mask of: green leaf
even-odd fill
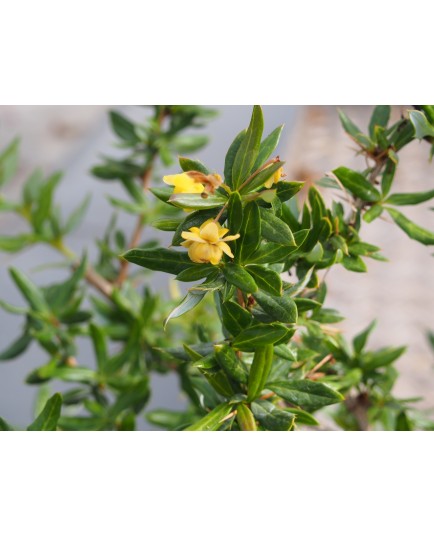
[[[9,268],[9,272],[13,279],[15,283],[21,292],[24,298],[35,311],[48,313],[49,309],[48,305],[41,290],[29,279],[21,272],[15,267]]]
[[[278,408],[273,404],[266,400],[255,402],[251,403],[252,410],[256,418],[259,422],[266,430],[275,431],[288,431],[293,428],[295,417],[290,411],[286,411]]]
[[[11,343],[9,347],[4,350],[0,353],[0,361],[4,361],[12,359],[20,355],[25,352],[25,351],[33,340],[31,336],[25,331],[23,334]]]
[[[360,130],[346,115],[343,111],[339,110],[339,115],[341,123],[344,129],[357,144],[366,149],[373,149],[374,147],[373,142],[364,134]]]
[[[394,220],[397,225],[412,239],[417,241],[425,245],[434,245],[434,233],[431,232],[417,225],[410,220],[397,210],[391,208],[387,208],[387,210]]]
[[[135,125],[128,119],[119,113],[114,111],[110,111],[109,115],[111,123],[112,128],[117,135],[125,141],[131,142],[135,143],[140,141],[140,140],[135,131]]]
[[[375,352],[370,352],[365,355],[363,361],[361,365],[364,370],[369,372],[381,367],[389,365],[397,359],[406,351],[406,346],[394,348],[385,348]]]
[[[380,205],[374,205],[371,207],[364,213],[363,218],[367,223],[371,223],[373,221],[381,215],[383,211],[383,207]]]
[[[295,246],[296,245],[293,234],[287,224],[277,217],[268,209],[260,208],[261,222],[261,228],[262,236],[267,240],[278,244]]]
[[[37,242],[37,237],[33,235],[29,234],[19,234],[21,235],[9,236],[0,236],[0,249],[9,253],[14,253],[20,251],[26,247]]]
[[[369,336],[372,331],[376,326],[377,322],[376,320],[375,320],[370,323],[368,327],[356,336],[354,337],[353,342],[353,347],[355,352],[357,353],[361,353],[365,346],[367,342]]]
[[[297,357],[296,353],[285,344],[281,344],[274,347],[274,351],[275,355],[281,359],[283,359],[289,361],[297,361]]]
[[[300,313],[319,308],[322,304],[319,302],[315,300],[306,298],[295,298],[294,301],[297,307],[298,313]]]
[[[198,281],[198,280],[212,275],[216,275],[219,273],[219,269],[215,266],[207,264],[195,264],[195,265],[180,272],[175,279],[179,281],[186,282]]]
[[[234,350],[230,347],[226,345],[215,345],[215,354],[217,361],[219,364],[229,377],[240,383],[247,383],[248,377],[247,369],[241,359],[237,357]]]
[[[150,248],[148,249],[132,249],[123,254],[123,258],[127,261],[155,271],[160,271],[177,275],[185,269],[193,267],[196,264],[191,261],[186,253],[179,252],[163,248]]]
[[[164,202],[169,202],[169,200],[173,193],[174,188],[172,187],[162,187],[156,188],[154,187],[149,189],[149,190],[153,195],[159,199]]]
[[[224,420],[231,412],[233,407],[233,403],[222,403],[215,408],[209,413],[204,417],[184,430],[188,431],[211,431],[218,430]]]
[[[300,182],[278,181],[276,189],[278,198],[283,202],[287,201],[295,196],[304,186],[304,182]]]
[[[258,156],[260,147],[264,124],[262,111],[261,107],[256,105],[253,109],[251,120],[245,136],[241,143],[233,163],[232,176],[233,186],[237,190],[242,183],[249,175]]]
[[[403,193],[393,194],[387,198],[384,202],[389,204],[401,206],[404,205],[413,205],[421,203],[429,200],[434,198],[434,190],[424,192],[408,193]]]
[[[313,411],[328,405],[342,401],[344,398],[341,394],[325,384],[316,382],[309,380],[283,380],[270,383],[265,386],[285,400],[295,405],[305,408],[309,411]]]
[[[280,275],[273,270],[257,265],[250,265],[245,268],[253,277],[258,287],[262,290],[274,296],[282,296],[282,281]]]
[[[242,225],[243,219],[243,209],[242,202],[240,194],[236,191],[231,194],[229,199],[228,206],[228,226],[230,230],[230,234],[234,234],[238,233]]]
[[[210,172],[206,166],[201,162],[198,160],[194,160],[184,157],[179,156],[179,163],[181,168],[184,172],[193,171],[197,171],[202,173],[206,175],[210,174]]]
[[[49,217],[52,211],[52,202],[54,191],[62,177],[62,173],[56,173],[47,179],[40,190],[36,209],[33,212],[31,218],[31,222],[34,229],[39,232],[42,230],[42,225]]]
[[[201,302],[207,293],[208,292],[188,292],[179,305],[173,309],[167,317],[164,322],[164,329],[170,320],[179,317],[192,309]]]
[[[208,136],[204,135],[183,135],[176,138],[172,144],[174,150],[178,153],[191,153],[197,151],[207,145],[209,140]]]
[[[380,126],[386,128],[390,117],[391,107],[388,105],[379,105],[375,107],[370,120],[369,127],[369,133],[372,139],[376,138],[375,137],[375,126]]]
[[[273,319],[285,323],[296,323],[298,315],[297,307],[293,299],[286,295],[279,297],[271,296],[259,291],[254,294],[254,298],[264,311]]]
[[[249,401],[255,400],[261,393],[266,383],[272,366],[274,354],[273,346],[271,343],[255,349],[253,361],[250,370],[248,380],[248,388],[247,393]]]
[[[237,407],[237,421],[241,431],[256,431],[257,429],[256,422],[253,414],[249,408],[246,404],[241,403]]]
[[[101,328],[91,323],[89,326],[89,331],[92,341],[98,369],[99,371],[103,371],[107,362],[109,357],[107,347],[105,334]]]
[[[292,253],[298,249],[298,245],[296,246],[286,246],[279,244],[272,243],[268,243],[263,245],[255,252],[248,257],[247,262],[250,264],[264,264],[277,263],[284,260]]]
[[[298,282],[285,291],[286,295],[294,297],[298,295],[306,288],[310,281],[314,272],[314,267],[311,267]]]
[[[181,222],[176,231],[172,240],[172,245],[176,246],[180,245],[183,240],[182,236],[182,232],[187,231],[192,227],[200,227],[203,223],[209,219],[214,219],[218,213],[218,209],[210,209],[204,210],[196,211],[188,215],[183,222]]]
[[[221,307],[222,317],[222,321],[224,326],[231,334],[236,335],[240,333],[250,325],[252,321],[252,315],[245,309],[238,304],[231,301],[227,301],[222,303]]]
[[[225,158],[224,174],[226,183],[233,190],[233,177],[232,179],[233,171],[233,166],[235,158],[242,143],[246,136],[247,129],[243,129],[236,137],[229,148]]]
[[[52,291],[47,299],[52,310],[55,311],[59,311],[63,312],[65,309],[65,304],[68,304],[72,298],[75,291],[76,291],[78,284],[83,278],[86,272],[87,260],[84,256],[79,265],[74,271],[71,277],[59,284],[54,285],[49,289]]]
[[[64,226],[63,231],[64,234],[68,234],[74,230],[79,226],[83,219],[90,203],[91,197],[90,195],[87,195],[83,201],[69,216]]]
[[[284,337],[288,331],[285,326],[278,324],[257,324],[247,328],[236,337],[233,339],[233,347],[242,350],[254,350],[258,347],[262,347],[271,344],[275,343]]]
[[[322,308],[322,309],[315,311],[312,316],[311,319],[323,324],[328,324],[341,322],[345,318],[339,313],[335,309],[327,308]]]
[[[57,427],[57,423],[60,417],[61,410],[62,404],[62,397],[60,393],[56,393],[49,399],[45,405],[43,410],[31,425],[26,429],[29,431],[55,431]]]
[[[283,161],[278,161],[268,166],[258,173],[251,176],[248,181],[246,180],[240,188],[240,193],[246,194],[254,191],[264,186],[264,185],[274,174],[278,170],[286,163]]]
[[[256,202],[251,202],[245,207],[244,212],[242,225],[240,229],[240,238],[236,241],[237,249],[235,256],[236,260],[242,262],[252,254],[259,246],[261,239],[261,224],[259,208]]]
[[[19,154],[19,146],[20,142],[19,139],[14,139],[0,155],[0,187],[8,183],[13,177],[17,171]]]
[[[162,231],[169,231],[174,232],[179,226],[179,225],[183,222],[178,219],[160,219],[151,223],[152,227],[153,227]]]
[[[427,119],[424,113],[420,111],[411,111],[409,114],[410,120],[414,127],[415,131],[415,137],[418,139],[422,139],[426,137],[434,137],[434,126],[431,125]]]
[[[260,145],[259,153],[255,163],[252,169],[255,170],[265,164],[278,145],[282,130],[285,125],[280,125],[275,129],[264,139]]]
[[[343,185],[347,189],[353,193],[357,197],[365,201],[372,202],[378,202],[381,198],[380,194],[372,184],[361,174],[345,167],[340,167],[332,171],[334,174]]]
[[[367,268],[365,263],[364,262],[361,258],[361,257],[349,255],[350,256],[344,256],[342,260],[342,264],[346,269],[350,271],[364,273],[362,272],[367,272]]]
[[[227,199],[219,194],[213,194],[202,197],[203,194],[172,194],[169,199],[169,203],[181,208],[199,210],[203,210],[223,206],[227,201]]]
[[[251,293],[256,292],[258,288],[254,279],[245,269],[238,265],[231,263],[227,263],[223,265],[223,273],[227,281],[235,286],[244,292]]]

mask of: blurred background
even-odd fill
[[[421,408],[434,406],[434,357],[426,340],[426,331],[434,328],[434,285],[426,276],[434,267],[434,259],[427,248],[411,240],[394,225],[380,219],[362,229],[361,238],[380,247],[390,263],[367,260],[368,273],[362,274],[348,272],[338,265],[326,276],[329,290],[326,306],[338,309],[347,319],[337,326],[349,337],[365,328],[373,318],[378,318],[378,326],[371,337],[371,347],[408,345],[408,352],[397,362],[402,374],[397,385],[396,393],[402,397],[424,396]],[[92,199],[85,221],[69,239],[68,246],[77,252],[87,248],[92,258],[92,241],[103,233],[112,209],[105,196],[124,196],[121,188],[110,182],[99,181],[90,175],[89,168],[98,163],[100,154],[115,155],[117,151],[107,117],[108,108],[103,106],[0,106],[0,147],[4,147],[17,135],[21,137],[21,162],[18,177],[6,186],[6,197],[18,197],[24,181],[36,166],[47,172],[64,170],[64,177],[55,200],[69,214],[90,191]],[[314,182],[339,165],[363,168],[364,162],[357,163],[354,145],[341,129],[336,106],[264,106],[266,134],[279,124],[285,123],[285,130],[279,146],[279,155],[286,161],[285,170],[289,180],[304,180]],[[33,408],[37,387],[24,384],[25,374],[45,362],[43,353],[33,344],[23,357],[0,364],[0,415],[18,427],[24,427],[32,420]],[[209,168],[222,172],[224,158],[228,145],[237,133],[249,123],[251,106],[213,106],[220,115],[208,124],[204,132],[210,136],[210,144],[193,156],[206,162]],[[0,254],[0,298],[16,305],[22,305],[22,299],[11,282],[7,270],[10,265],[19,267],[38,283],[47,283],[63,277],[59,270],[33,271],[39,265],[59,261],[59,256],[47,247],[39,245],[14,255]],[[401,192],[433,189],[434,165],[428,162],[428,149],[426,144],[413,143],[400,153],[400,165],[395,187]],[[148,409],[163,407],[176,409],[184,406],[175,378],[168,375],[153,377],[153,393]],[[5,347],[18,335],[22,318],[0,311],[0,349]],[[433,212],[421,205],[405,208],[406,215],[422,226],[432,229]],[[344,106],[343,110],[363,129],[367,127],[372,106]],[[0,235],[20,231],[20,221],[12,215],[0,214]],[[145,114],[143,107],[112,107],[138,121]],[[129,236],[135,225],[134,218],[120,213],[119,222]],[[92,364],[92,354],[89,346],[82,344],[79,357],[81,364]],[[167,288],[167,276],[156,275],[153,288]],[[398,115],[408,108],[395,106],[392,113]],[[139,425],[139,429],[151,429],[144,420]],[[156,232],[151,229],[147,231],[148,237]],[[161,234],[162,242],[167,241],[167,236]]]

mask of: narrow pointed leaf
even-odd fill
[[[417,225],[397,210],[391,208],[387,208],[387,210],[394,220],[397,225],[412,239],[426,245],[434,245],[434,233],[421,227]]]
[[[267,388],[274,392],[285,400],[295,405],[312,411],[331,404],[334,404],[343,400],[343,396],[341,394],[325,384],[316,382],[309,380],[283,380],[272,382],[267,384]]]
[[[232,410],[233,404],[229,403],[222,403],[201,419],[184,430],[189,431],[211,431],[218,430],[222,424],[223,420],[230,414]]]
[[[262,290],[274,296],[282,296],[282,280],[279,274],[273,270],[264,267],[259,265],[250,265],[245,268],[253,277],[258,287]]]
[[[272,344],[268,344],[258,348],[256,348],[248,379],[248,401],[255,400],[261,393],[266,383],[272,366],[274,353]]]
[[[123,258],[127,261],[155,271],[160,271],[177,275],[184,270],[195,266],[186,253],[171,250],[164,248],[150,248],[148,249],[132,249],[123,254]]]
[[[249,293],[256,292],[258,288],[253,277],[243,268],[240,266],[232,263],[228,263],[223,266],[223,273],[227,281],[244,292]]]
[[[58,392],[49,399],[45,405],[43,410],[31,425],[26,429],[29,431],[55,431],[57,427],[57,423],[60,417],[61,410],[62,404],[62,397]]]

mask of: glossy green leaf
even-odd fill
[[[241,431],[256,431],[257,429],[255,418],[249,407],[245,404],[242,403],[237,406],[237,421]]]
[[[232,171],[232,180],[234,189],[238,189],[244,180],[246,180],[250,173],[258,156],[260,147],[264,124],[262,111],[261,107],[256,105],[253,109],[251,120],[245,136],[241,143],[234,160]]]
[[[389,204],[401,206],[406,205],[413,205],[421,203],[429,200],[434,198],[434,190],[424,192],[406,193],[401,193],[393,194],[387,198],[384,202]]]
[[[285,400],[295,405],[311,411],[318,409],[331,404],[334,404],[343,400],[343,396],[341,394],[325,384],[316,382],[309,380],[284,380],[277,381],[267,384],[267,388],[274,392]]]
[[[266,383],[272,366],[274,354],[273,345],[268,343],[267,345],[256,348],[248,379],[248,388],[247,393],[249,401],[255,400],[261,393]]]
[[[226,198],[219,194],[212,194],[205,196],[202,194],[196,194],[172,194],[169,199],[169,202],[175,206],[182,208],[188,209],[199,210],[204,210],[212,208],[219,207],[225,204],[227,200]]]
[[[102,329],[94,324],[91,323],[89,326],[89,332],[92,340],[93,346],[98,368],[99,371],[103,370],[108,360],[108,353],[105,335]]]
[[[234,161],[240,147],[246,136],[247,129],[243,129],[236,137],[229,148],[225,158],[224,174],[226,183],[233,190],[233,177],[232,179],[233,171],[233,167]]]
[[[342,264],[347,270],[355,272],[360,272],[362,273],[367,271],[367,269],[366,265],[362,259],[360,258],[362,257],[355,256],[349,255],[351,256],[344,256],[342,260]]]
[[[215,408],[209,413],[204,417],[184,430],[189,431],[214,431],[219,429],[222,423],[227,416],[231,413],[234,404],[228,403],[222,403]]]
[[[25,275],[16,268],[14,267],[9,268],[9,272],[24,298],[35,311],[48,313],[49,309],[48,305],[41,290]]]
[[[274,431],[288,431],[292,429],[295,421],[295,416],[290,411],[286,411],[278,408],[273,404],[266,400],[254,402],[251,405],[254,415],[259,422],[264,428],[265,430]]]
[[[374,146],[372,141],[364,134],[360,130],[345,113],[341,110],[339,110],[339,117],[342,125],[344,129],[357,144],[366,149],[372,149]]]
[[[194,265],[184,270],[177,275],[176,280],[186,282],[198,281],[200,279],[207,277],[216,275],[219,273],[219,269],[215,266],[208,264],[200,264],[194,263]]]
[[[183,135],[175,138],[169,146],[177,153],[184,153],[188,154],[199,150],[207,145],[209,140],[208,136],[204,135]]]
[[[133,249],[126,252],[122,257],[127,261],[155,271],[160,271],[177,275],[184,270],[195,265],[189,258],[186,253],[175,251],[164,248],[151,248],[147,249]]]
[[[285,323],[296,323],[297,321],[298,314],[296,305],[293,299],[287,295],[285,295],[278,297],[269,295],[259,291],[254,294],[254,298],[264,311],[273,319]]]
[[[416,111],[410,111],[409,115],[411,123],[413,124],[415,131],[415,137],[418,139],[422,139],[426,137],[434,137],[434,126],[430,124],[423,112],[414,110]]]
[[[287,201],[292,198],[303,188],[305,182],[300,182],[278,181],[276,189],[277,195],[282,202]]]
[[[387,208],[387,210],[392,217],[395,222],[410,238],[419,242],[426,245],[434,245],[434,233],[421,227],[417,225],[397,210],[391,208]]]
[[[242,350],[254,350],[258,347],[262,347],[276,342],[282,339],[286,335],[288,331],[283,325],[275,324],[257,324],[247,328],[236,337],[233,341],[233,347]]]
[[[179,163],[181,168],[184,172],[191,171],[197,171],[202,173],[206,175],[210,174],[210,172],[206,166],[201,162],[198,160],[194,160],[184,157],[179,157]]]
[[[345,187],[357,197],[365,201],[372,202],[378,202],[381,198],[380,194],[372,184],[361,174],[345,167],[340,167],[332,171],[334,174]]]
[[[188,292],[179,305],[173,309],[167,317],[164,322],[164,329],[170,320],[179,317],[187,312],[191,310],[202,301],[206,294],[206,292]]]
[[[240,187],[240,191],[243,195],[254,191],[266,185],[264,184],[286,163],[283,161],[278,161],[268,166],[262,170],[256,173],[252,174],[250,178],[244,182],[242,186]]]
[[[284,125],[280,125],[269,134],[261,143],[258,156],[252,170],[255,170],[265,164],[272,154],[278,145],[282,130]]]
[[[254,279],[245,269],[238,265],[231,263],[227,263],[223,265],[223,273],[227,281],[244,292],[251,293],[256,292],[258,288]]]
[[[31,222],[34,229],[39,232],[42,231],[42,226],[49,217],[52,211],[52,202],[55,189],[62,178],[62,173],[56,173],[48,178],[41,188],[38,198],[38,202],[36,207],[31,216]]]
[[[227,301],[222,303],[221,307],[222,317],[222,322],[225,327],[231,334],[236,335],[240,333],[250,325],[252,321],[252,315],[245,309],[238,304],[231,301]]]
[[[319,308],[322,304],[319,302],[315,300],[306,298],[295,298],[294,301],[297,307],[298,313],[302,313],[307,311],[312,310]]]
[[[231,347],[226,345],[215,345],[215,354],[217,361],[219,364],[229,377],[240,383],[247,383],[248,375],[247,369],[242,361]]]
[[[297,361],[297,354],[294,350],[290,348],[285,344],[280,344],[274,347],[274,351],[275,355],[281,359],[283,359],[289,361]]]
[[[268,209],[261,208],[260,212],[261,218],[261,228],[262,236],[268,241],[288,246],[294,246],[296,245],[293,234],[287,224],[277,217]]]
[[[176,231],[179,226],[179,225],[183,222],[178,219],[177,219],[171,218],[173,219],[161,219],[154,221],[151,223],[152,227],[162,231],[167,231],[172,232]]]
[[[245,268],[253,277],[258,287],[262,290],[274,296],[282,296],[282,281],[280,275],[273,270],[264,267],[259,265],[250,265]]]
[[[5,361],[10,360],[24,353],[32,341],[32,337],[26,332],[25,332],[15,340],[4,350],[0,354],[0,361]]]
[[[237,248],[235,256],[236,260],[242,262],[258,248],[261,240],[261,224],[259,208],[256,202],[251,202],[245,206],[242,225],[239,232],[240,236],[236,242]]]
[[[390,118],[391,108],[389,105],[379,105],[375,107],[370,120],[369,127],[369,133],[372,139],[375,137],[375,126],[387,127],[388,122]]]
[[[172,187],[151,187],[153,188],[149,188],[149,190],[153,195],[159,199],[164,202],[169,202],[170,197],[174,194],[173,193],[174,188]]]
[[[14,430],[9,423],[2,418],[0,416],[0,432],[7,431],[12,431]]]
[[[230,234],[234,234],[238,233],[241,228],[243,220],[243,209],[242,202],[240,194],[236,191],[231,194],[229,199],[228,206],[228,227],[230,230]]]
[[[259,249],[248,257],[247,262],[250,264],[264,264],[277,263],[284,260],[292,253],[298,249],[298,246],[286,246],[279,244],[272,243],[262,244]]]
[[[374,205],[371,207],[364,213],[363,218],[367,223],[371,223],[373,221],[381,215],[383,211],[383,207],[380,205]]]
[[[55,431],[57,427],[57,423],[60,417],[61,410],[62,404],[62,397],[58,392],[49,399],[45,405],[43,410],[31,425],[26,429],[29,431]]]

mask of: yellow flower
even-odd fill
[[[277,183],[279,180],[283,175],[283,167],[279,167],[275,172],[264,184],[265,187],[267,188],[271,188],[272,185]]]
[[[186,231],[182,232],[182,238],[187,239],[181,244],[188,249],[188,255],[193,262],[200,263],[210,263],[214,265],[218,264],[222,258],[223,252],[233,259],[233,255],[230,248],[226,242],[238,239],[239,234],[224,237],[230,230],[223,227],[212,219],[208,219],[199,227],[193,227]]]
[[[166,184],[175,186],[173,192],[175,194],[187,193],[188,194],[199,193],[199,194],[203,192],[205,188],[204,185],[199,182],[197,182],[194,178],[190,177],[188,173],[184,172],[185,173],[164,176],[163,180]]]

